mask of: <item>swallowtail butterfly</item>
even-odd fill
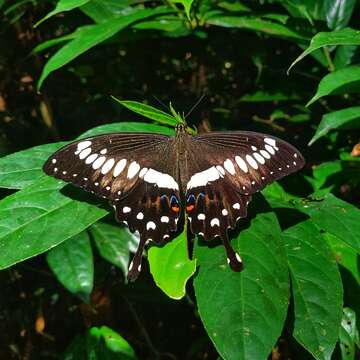
[[[117,220],[128,224],[130,231],[138,231],[140,235],[139,246],[129,268],[128,278],[135,281],[141,270],[142,253],[147,242],[162,243],[168,241],[181,230],[185,214],[191,233],[200,235],[207,241],[219,236],[222,240],[227,254],[227,261],[233,271],[241,271],[243,266],[240,255],[233,250],[229,241],[227,231],[236,226],[237,221],[247,216],[247,208],[253,193],[257,192],[273,181],[296,171],[303,167],[304,159],[298,150],[286,142],[272,136],[254,132],[237,131],[227,132],[212,132],[191,136],[185,124],[181,123],[176,126],[176,135],[172,137],[151,133],[114,133],[91,137],[74,142],[64,147],[55,153],[45,162],[44,169],[45,173],[73,184],[108,200],[115,210]]]

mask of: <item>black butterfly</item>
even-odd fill
[[[117,221],[128,223],[130,231],[140,233],[140,243],[129,269],[128,279],[135,280],[141,271],[142,254],[146,243],[150,241],[157,243],[168,241],[181,230],[185,209],[187,214],[188,227],[193,234],[199,234],[207,241],[217,236],[222,239],[227,253],[227,262],[234,271],[242,271],[242,259],[231,247],[227,234],[228,228],[234,228],[238,219],[246,217],[248,205],[252,194],[262,189],[268,184],[303,167],[305,161],[299,151],[286,142],[271,136],[253,132],[213,132],[192,136],[188,133],[186,125],[181,123],[176,126],[176,135],[172,137],[150,133],[115,133],[97,136],[77,141],[64,147],[51,156],[44,165],[45,173],[73,184],[109,200],[115,209]]]

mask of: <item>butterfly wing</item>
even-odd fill
[[[191,233],[202,235],[207,241],[217,236],[222,239],[227,252],[228,262],[233,270],[238,271],[242,270],[242,262],[240,256],[232,250],[227,235],[227,229],[235,227],[237,220],[247,216],[247,206],[251,199],[251,194],[263,189],[266,185],[303,167],[304,160],[300,152],[291,145],[284,141],[268,135],[250,132],[212,132],[193,137],[192,147],[189,151],[189,177],[186,187],[186,207]],[[204,155],[199,158],[199,153]]]
[[[216,165],[218,170],[237,188],[240,193],[247,194],[251,194],[261,190],[270,183],[278,179],[297,171],[303,167],[305,163],[304,159],[300,152],[290,144],[285,141],[272,136],[253,132],[212,132],[193,137],[195,147],[199,146],[211,156],[211,163]]]
[[[139,247],[129,268],[129,279],[134,280],[138,275],[141,269],[141,257],[145,244],[149,241],[160,242],[168,239],[177,229],[177,224],[181,211],[179,187],[177,180],[174,153],[173,138],[157,134],[147,133],[116,133],[92,137],[74,142],[64,147],[55,153],[48,159],[43,168],[45,173],[73,184],[103,198],[108,199],[115,209],[117,221],[128,223],[131,232],[139,231],[140,241]]]

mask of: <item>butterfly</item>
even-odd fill
[[[202,236],[206,241],[217,237],[221,238],[226,251],[227,262],[233,271],[242,271],[243,263],[239,254],[231,248],[227,230],[235,228],[237,221],[247,216],[247,207],[254,193],[259,191],[272,182],[302,168],[305,162],[300,152],[287,142],[269,135],[248,131],[210,132],[193,136],[185,123],[178,123],[176,127],[175,137],[152,133],[113,133],[86,138],[67,145],[53,154],[45,163],[43,169],[46,174],[65,181],[108,200],[115,210],[116,220],[127,224],[131,232],[139,231],[140,239],[138,247],[129,267],[128,279],[134,281],[141,271],[142,253],[148,242],[163,243],[169,241],[182,230],[185,220],[191,233]]]

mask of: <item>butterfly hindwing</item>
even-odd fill
[[[227,260],[233,270],[239,272],[242,268],[242,262],[240,256],[231,248],[227,232],[235,227],[238,220],[247,216],[247,207],[251,199],[251,195],[244,195],[239,193],[225,180],[216,184],[211,184],[201,187],[195,188],[187,192],[186,210],[187,210],[189,226],[192,233],[200,235],[206,240],[210,240],[216,237],[222,238],[227,254]]]
[[[136,188],[136,191],[131,192],[127,198],[120,202],[114,202],[113,205],[115,209],[116,217],[117,221],[126,223],[131,232],[138,232],[140,236],[139,246],[133,259],[130,264],[128,278],[132,281],[136,279],[141,270],[141,264],[143,249],[148,242],[162,243],[168,241],[178,229],[177,226],[181,213],[181,208],[179,192],[178,190],[149,185],[145,181],[141,181]]]

